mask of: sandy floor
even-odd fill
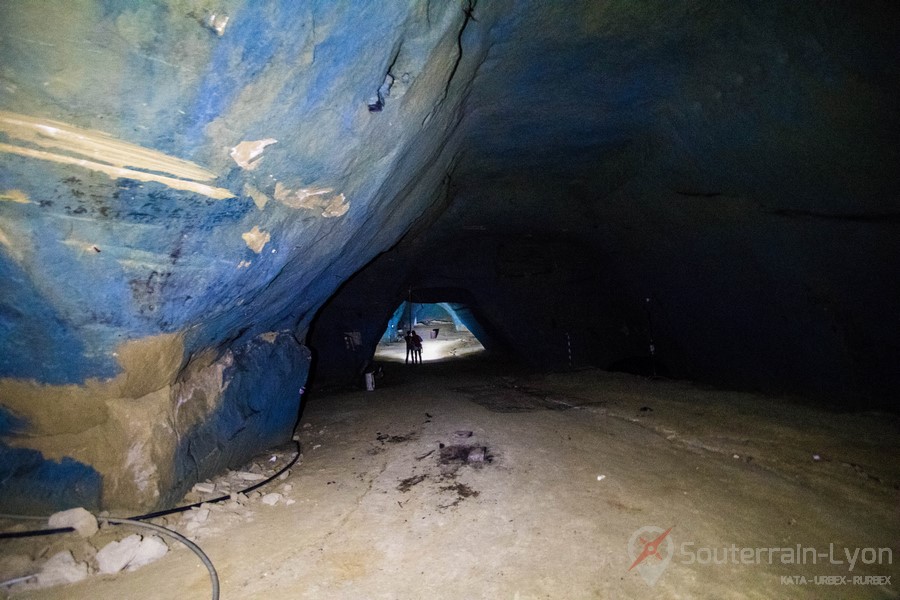
[[[774,398],[701,389],[686,384],[592,371],[534,376],[471,357],[453,362],[432,362],[417,367],[388,363],[375,391],[320,392],[309,399],[298,431],[304,454],[289,476],[261,492],[279,491],[284,498],[274,506],[263,505],[259,495],[215,507],[205,522],[187,528],[190,518],[168,521],[197,541],[218,568],[224,598],[394,599],[767,598],[898,598],[898,564],[862,564],[880,550],[900,561],[900,425],[896,417],[879,414],[836,414]],[[11,592],[13,598],[108,599],[209,598],[208,573],[189,550],[177,549],[143,569],[46,590]],[[8,542],[0,553],[36,552],[79,540]],[[670,527],[656,554],[629,570],[641,550]],[[467,451],[452,448],[486,448],[486,462],[466,462]],[[805,565],[783,553],[799,545],[805,549]],[[860,579],[854,584],[853,576],[891,576],[891,583]],[[851,571],[844,549],[857,559]],[[818,579],[814,576],[846,576],[847,580]]]

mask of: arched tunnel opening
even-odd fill
[[[422,348],[421,357],[422,362],[445,361],[482,352],[486,349],[479,339],[477,332],[483,330],[466,305],[443,302],[435,303],[420,303],[404,301],[394,312],[384,332],[378,342],[374,357],[376,361],[403,362],[407,365],[416,344]],[[413,334],[420,337],[415,343],[405,340]]]
[[[385,373],[383,363],[407,363],[412,358],[407,353],[406,333],[414,332],[421,338],[422,362],[434,362],[465,357],[470,359],[481,358],[492,361],[515,360],[507,340],[480,307],[476,294],[467,288],[377,284],[385,274],[377,261],[352,277],[324,306],[311,325],[309,343],[313,356],[309,384],[310,392],[315,393],[317,385],[360,388],[364,386],[366,372],[379,369],[379,376],[398,374],[392,364]]]
[[[900,5],[889,0],[810,2],[775,0],[628,2],[497,0],[295,2],[288,0],[0,1],[0,597],[177,599],[212,592],[230,598],[578,598],[800,596],[895,597],[896,497],[900,482],[898,400],[900,164]],[[406,365],[405,335],[411,326],[422,339],[422,365]],[[182,544],[194,550],[200,562],[169,551]]]

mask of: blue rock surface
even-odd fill
[[[173,502],[189,484],[290,436],[308,366],[303,341],[314,313],[344,279],[396,241],[424,206],[414,187],[433,193],[426,169],[444,169],[446,132],[458,118],[459,93],[447,96],[444,85],[452,69],[460,84],[471,79],[474,63],[457,68],[457,35],[465,14],[454,4],[291,2],[179,2],[3,4],[0,37],[5,83],[0,96],[0,272],[4,281],[0,297],[0,397],[5,413],[27,425],[22,431],[3,431],[5,443],[47,453],[47,463],[69,456],[59,447],[60,433],[80,432],[86,446],[96,446],[88,427],[101,423],[128,453],[130,436],[102,403],[150,402],[129,396],[132,379],[163,415],[196,419],[189,432],[147,433],[146,446],[160,446],[141,474],[124,462],[99,466],[105,506],[140,506]],[[53,410],[66,414],[66,396],[97,388],[90,421],[39,423],[31,418]],[[178,335],[180,347],[146,353],[132,365],[121,364],[122,347],[164,335]],[[23,460],[36,479],[46,477],[29,454],[6,452],[3,459],[20,474]],[[174,352],[174,366],[158,378],[142,372],[163,359],[152,352]],[[380,114],[370,113],[366,101],[381,88],[385,104]],[[4,486],[4,497],[25,492]],[[278,333],[274,346],[259,339]],[[119,480],[134,478],[130,491]],[[96,462],[89,450],[80,459]]]
[[[0,3],[0,438],[2,444],[0,503],[41,495],[60,508],[74,503],[141,508],[173,503],[193,483],[289,437],[308,374],[357,371],[412,288],[423,302],[449,302],[488,347],[540,368],[607,367],[648,359],[673,376],[742,388],[793,392],[850,403],[893,405],[900,361],[898,213],[900,9],[892,2],[685,1],[609,2],[468,1],[314,2],[50,0]],[[348,355],[347,332],[360,334]]]

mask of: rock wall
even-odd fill
[[[454,287],[469,290],[514,354],[530,364],[567,368],[570,342],[574,363],[652,372],[651,355],[664,374],[733,388],[795,393],[842,406],[894,407],[900,380],[900,322],[894,317],[900,296],[893,274],[900,268],[898,225],[900,111],[894,99],[900,92],[898,68],[900,11],[895,3],[769,2],[522,3],[496,20],[489,51],[463,107],[462,152],[445,177],[440,209],[359,275],[372,283],[364,295],[349,286],[340,291],[344,317],[368,310],[380,316],[380,298],[401,297],[408,288]],[[385,277],[392,269],[405,273],[399,281]]]
[[[651,337],[668,374],[739,387],[796,391],[819,397],[892,399],[898,380],[898,211],[900,11],[895,2],[682,1],[549,3],[532,0],[371,2],[210,0],[0,2],[0,483],[0,505],[64,508],[73,504],[141,508],[171,503],[192,482],[288,436],[308,370],[347,363],[347,332],[360,332],[352,364],[364,360],[410,286],[467,307],[493,345],[537,367],[608,366],[647,355]]]
[[[3,63],[0,97],[0,312],[0,397],[3,452],[1,502],[39,510],[77,505],[139,509],[172,503],[190,483],[289,436],[309,364],[303,342],[314,312],[348,276],[396,241],[434,197],[443,171],[457,146],[450,141],[462,93],[470,85],[492,18],[486,10],[477,27],[456,2],[272,2],[179,0],[133,3],[81,0],[2,4],[0,12],[0,53]],[[75,478],[86,491],[71,494]]]
[[[90,379],[82,385],[51,385],[8,379],[0,387],[7,415],[14,415],[15,421],[5,427],[2,465],[9,507],[39,514],[73,502],[89,508],[149,509],[177,501],[196,480],[240,462],[261,449],[289,439],[298,415],[300,394],[308,372],[309,352],[288,333],[268,332],[220,355],[210,351],[183,364],[181,336],[165,335],[123,345],[118,352],[123,373],[109,380]]]

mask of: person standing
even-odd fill
[[[413,360],[414,364],[421,364],[422,360],[422,339],[414,329],[412,332],[413,354]]]
[[[405,364],[409,364],[411,356],[414,364],[416,359],[414,342],[413,335],[413,331],[408,331],[404,337],[406,345],[406,355]]]

